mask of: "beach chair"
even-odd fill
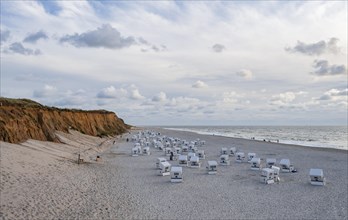
[[[170,156],[172,152],[172,149],[170,147],[166,147],[165,150],[165,154],[166,156]]]
[[[272,166],[271,169],[273,169],[274,173],[274,181],[276,182],[280,182],[279,173],[280,175],[280,168],[276,166]]]
[[[160,163],[162,162],[166,162],[167,161],[166,158],[164,158],[160,157],[162,158],[157,158],[156,163],[156,168],[159,169],[160,169]]]
[[[221,155],[220,158],[220,165],[230,165],[229,155]]]
[[[325,178],[323,174],[323,170],[321,169],[315,169],[311,168],[309,174],[310,178],[310,182],[312,185],[316,185],[323,186],[325,185]]]
[[[195,146],[194,145],[191,149],[191,152],[196,153],[198,150],[199,149]]]
[[[170,176],[171,174],[171,182],[176,183],[183,182],[183,176],[182,167],[173,167],[175,166],[171,167]]]
[[[289,159],[281,159],[279,165],[280,163],[281,171],[284,172],[293,172],[294,170],[294,166],[291,164]]]
[[[131,154],[133,157],[138,156],[139,156],[139,151],[138,147],[133,147],[131,153]]]
[[[176,149],[174,149],[176,153],[177,154],[181,154],[182,151],[181,148],[177,147],[174,148]]]
[[[207,168],[206,166],[208,174],[213,175],[211,174],[216,174],[217,172],[217,165],[218,165],[216,161],[208,161],[207,164]]]
[[[197,156],[192,156],[190,159],[189,163],[191,168],[198,168],[202,165],[201,164],[199,160],[199,157]]]
[[[170,172],[171,164],[166,161],[164,162],[160,162],[160,168],[158,172],[158,175],[162,176],[166,176],[170,175]]]
[[[163,143],[160,141],[158,141],[157,144],[158,149],[161,151],[165,150],[164,149]]]
[[[267,158],[266,161],[266,167],[270,168],[276,164],[276,159],[274,158]]]
[[[144,147],[142,151],[142,154],[145,155],[150,155],[150,148],[148,147]]]
[[[248,153],[247,155],[247,159],[250,164],[251,162],[251,161],[255,156],[256,158],[256,154],[254,153]]]
[[[236,154],[235,161],[240,163],[245,161],[245,156],[244,152],[237,152]]]
[[[205,154],[204,150],[198,150],[197,152],[199,159],[205,159]]]
[[[274,170],[269,168],[263,168],[261,172],[260,182],[261,181],[263,183],[269,184],[273,184],[274,182]]]
[[[188,164],[188,159],[187,155],[179,155],[178,160],[179,166],[187,166]]]
[[[252,157],[251,164],[251,170],[260,170],[261,168],[261,159],[259,158],[254,157],[253,159]]]
[[[190,152],[186,155],[188,156],[188,161],[190,161],[191,157],[196,156],[196,154],[192,152]]]
[[[228,152],[227,148],[221,148],[221,155],[227,155],[228,153]]]
[[[231,147],[229,153],[230,156],[235,156],[236,151],[237,151],[236,147]]]
[[[182,152],[188,152],[188,147],[189,146],[186,145],[182,146]]]

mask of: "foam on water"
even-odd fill
[[[249,139],[253,138],[256,140],[262,140],[287,144],[299,145],[313,147],[331,148],[348,150],[348,131],[347,126],[164,126],[164,128],[174,130],[189,131],[201,134],[212,135]]]

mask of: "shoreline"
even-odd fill
[[[201,133],[197,131],[192,131],[177,129],[158,127],[143,127],[150,130],[153,129],[161,129],[175,131],[191,132],[197,134],[202,135],[213,136],[230,138],[242,140],[254,141],[259,142],[270,143],[284,145],[293,146],[297,146],[311,148],[319,149],[334,150],[338,150],[348,152],[348,149],[336,148],[332,147],[328,147],[312,146],[300,144],[286,143],[270,141],[266,141],[255,139],[245,138],[239,137],[223,136],[225,135],[213,134]]]

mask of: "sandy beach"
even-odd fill
[[[169,175],[162,177],[157,175],[155,167],[156,158],[164,156],[164,152],[151,147],[151,155],[134,157],[130,155],[134,143],[125,141],[130,138],[139,131],[134,129],[130,134],[115,138],[104,139],[87,136],[73,132],[69,135],[60,133],[62,144],[29,140],[19,145],[1,142],[1,197],[0,216],[4,219],[347,219],[348,193],[348,162],[347,151],[305,147],[197,134],[188,132],[154,129],[167,136],[192,141],[198,138],[207,142],[201,149],[205,150],[206,156],[200,169],[183,167],[184,183],[171,183]],[[245,153],[254,152],[262,159],[263,165],[266,158],[276,158],[278,163],[281,158],[289,158],[299,172],[295,173],[280,173],[280,183],[267,185],[260,182],[260,172],[251,170],[249,163],[236,163],[232,157],[230,166],[219,166],[217,175],[208,175],[205,168],[207,160],[218,160],[221,147],[233,147]],[[326,179],[326,186],[313,186],[309,184],[309,168],[322,168]],[[86,162],[79,165],[75,162],[79,152]],[[102,161],[94,161],[97,155],[101,157]],[[173,166],[177,165],[178,161],[169,161]]]

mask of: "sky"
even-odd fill
[[[128,124],[137,125],[347,125],[348,92],[347,71],[347,1],[1,1],[1,96],[13,98],[28,98],[49,106],[83,109],[105,109],[114,112]]]

